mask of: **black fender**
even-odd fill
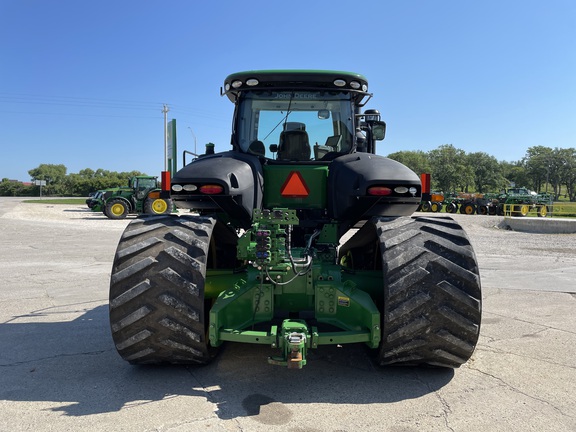
[[[232,151],[210,155],[206,155],[194,160],[174,174],[171,181],[172,185],[194,184],[198,186],[206,184],[218,184],[224,188],[224,193],[216,195],[204,195],[196,191],[192,192],[182,191],[176,192],[172,191],[171,197],[178,208],[184,208],[202,211],[223,211],[232,218],[241,222],[243,226],[250,226],[253,208],[261,208],[263,196],[263,172],[259,157]]]
[[[417,209],[421,199],[421,182],[419,176],[401,163],[385,157],[368,153],[355,153],[335,158],[330,165],[328,179],[328,214],[334,219],[347,222],[351,224],[377,216],[389,217],[406,216],[411,215]],[[367,191],[372,186],[383,186],[393,189],[402,186],[408,189],[413,188],[413,192],[393,193],[387,196],[370,196]]]

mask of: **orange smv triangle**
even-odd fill
[[[307,197],[309,194],[309,190],[300,172],[296,171],[291,171],[287,178],[280,191],[282,197],[297,197],[295,198]]]

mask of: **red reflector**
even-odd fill
[[[204,185],[199,188],[200,192],[204,194],[218,194],[222,193],[224,189],[222,186],[218,185]]]
[[[420,175],[422,188],[422,193],[427,193],[427,194],[431,192],[430,184],[431,174],[427,173],[423,173]]]
[[[369,194],[367,195],[382,196],[386,196],[392,194],[392,189],[386,187],[380,186],[375,186],[368,188],[367,192]]]
[[[293,171],[289,174],[287,179],[281,188],[280,192],[282,197],[307,197],[309,194],[309,190],[301,174],[297,171]]]
[[[161,178],[162,190],[165,191],[170,191],[171,181],[171,172],[169,171],[162,171],[161,174]]]

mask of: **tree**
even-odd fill
[[[62,164],[57,165],[51,164],[40,164],[38,167],[28,171],[33,180],[44,180],[48,183],[61,183],[66,176],[67,168]]]
[[[95,170],[89,169],[79,170],[77,174],[73,173],[66,176],[65,182],[67,194],[74,196],[86,196],[91,192],[108,188],[123,186],[127,186],[129,177],[140,175],[147,175],[138,171],[124,172],[118,173],[100,169]]]
[[[576,149],[572,148],[566,149],[559,149],[558,153],[563,162],[561,168],[560,167],[562,182],[566,187],[567,191],[570,201],[576,201]]]
[[[65,181],[67,169],[63,164],[56,165],[52,164],[40,164],[38,167],[28,171],[33,180],[42,180],[46,181],[46,186],[44,190],[47,195],[52,194],[62,194],[65,189]]]
[[[459,189],[466,191],[473,182],[473,172],[467,161],[466,154],[462,149],[456,149],[452,144],[447,144],[441,146],[434,150],[432,150],[428,153],[431,166],[431,178],[434,189],[444,192],[453,192]]]
[[[566,184],[572,173],[573,167],[571,161],[573,158],[573,153],[568,149],[561,149],[556,147],[551,153],[551,157],[548,164],[547,177],[547,183],[551,184],[555,201],[559,198],[562,185]]]
[[[503,176],[501,167],[496,158],[483,152],[476,152],[467,155],[468,163],[473,173],[475,191],[481,193],[498,191],[507,185]]]
[[[27,186],[20,182],[11,180],[4,178],[0,183],[0,196],[31,196],[34,188],[31,186]]]
[[[431,173],[431,167],[430,162],[428,156],[425,152],[419,150],[417,151],[402,151],[389,154],[388,157],[405,165],[419,175],[423,173]]]
[[[87,196],[91,192],[98,189],[93,189],[94,179],[88,176],[81,174],[82,171],[77,174],[72,173],[67,176],[65,181],[66,189],[66,195],[75,196]]]
[[[147,174],[135,170],[128,172],[117,172],[100,169],[94,170],[89,168],[83,169],[76,173],[66,174],[67,169],[64,165],[42,164],[37,167],[28,171],[33,180],[45,180],[47,184],[43,189],[43,193],[47,195],[76,196],[86,196],[91,192],[103,189],[122,186],[127,186],[129,177],[143,175]],[[8,188],[7,184],[4,189],[0,189],[0,195],[4,195]],[[12,195],[14,186],[10,186],[8,195]],[[33,186],[29,189],[38,193],[37,187]]]
[[[518,161],[514,162],[500,162],[500,166],[502,175],[506,181],[502,188],[505,189],[513,184],[520,186],[525,186],[529,184],[528,178],[525,167],[524,161]]]
[[[554,157],[552,148],[543,146],[535,146],[528,148],[524,159],[525,163],[526,171],[529,181],[528,187],[538,192],[540,192],[544,184],[548,184],[550,179],[551,169]]]

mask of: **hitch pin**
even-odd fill
[[[288,340],[291,345],[298,345],[299,347],[300,343],[307,341],[306,340],[306,335],[302,333],[290,333],[288,336]]]
[[[290,346],[290,351],[288,354],[287,365],[289,369],[301,369],[303,359],[302,350],[304,347],[306,339],[306,335],[302,333],[290,333],[287,338],[288,342]]]

